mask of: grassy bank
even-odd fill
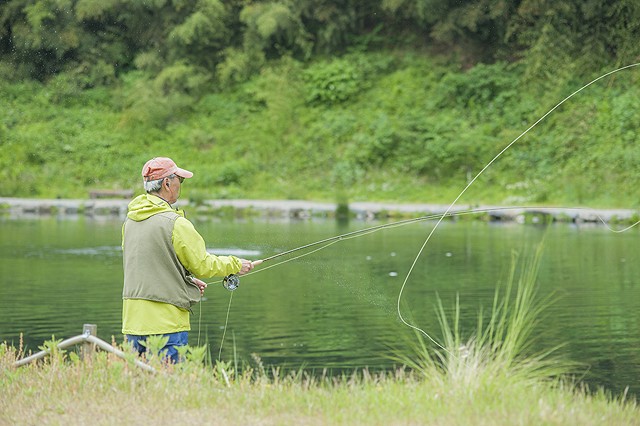
[[[0,82],[0,96],[5,112],[0,120],[0,177],[5,183],[0,190],[0,196],[47,198],[85,198],[91,189],[130,189],[141,192],[139,170],[149,157],[167,155],[197,174],[184,188],[184,196],[196,202],[216,198],[293,199],[328,201],[371,201],[449,203],[496,154],[559,101],[589,81],[612,69],[580,75],[564,72],[545,79],[531,77],[526,64],[494,63],[463,70],[454,58],[389,50],[302,63],[287,59],[275,61],[246,83],[195,94],[165,93],[153,85],[150,76],[140,72],[127,73],[115,85],[82,90],[63,78],[47,82]],[[640,197],[638,170],[638,144],[634,143],[640,123],[632,112],[639,92],[637,69],[629,69],[597,83],[567,102],[516,144],[478,179],[460,202],[467,204],[534,204],[637,208]]]
[[[554,358],[552,352],[532,353],[530,345],[539,316],[549,300],[538,298],[535,291],[540,250],[520,262],[515,258],[507,284],[498,291],[488,315],[479,314],[476,329],[469,333],[459,328],[460,304],[455,302],[453,309],[445,309],[441,302],[437,310],[441,324],[441,347],[429,344],[426,336],[419,334],[414,349],[396,354],[396,359],[405,366],[394,371],[373,374],[365,370],[336,377],[320,372],[284,372],[276,368],[265,368],[257,355],[252,363],[241,367],[232,362],[211,362],[206,347],[185,348],[186,362],[166,367],[156,355],[147,360],[158,372],[151,374],[134,367],[132,353],[125,362],[104,353],[95,354],[91,360],[80,361],[75,354],[54,350],[45,362],[17,369],[11,365],[23,355],[21,349],[3,344],[0,348],[0,424],[121,424],[134,421],[149,424],[172,424],[177,421],[199,424],[298,424],[321,425],[329,424],[520,425],[596,425],[604,424],[627,425],[638,424],[640,410],[635,400],[583,388],[572,381],[570,374],[573,370],[571,363]],[[163,343],[149,340],[151,354]],[[44,345],[55,349],[52,341]]]
[[[190,369],[167,372],[154,376],[122,366],[122,362],[100,357],[91,364],[67,365],[56,364],[13,371],[6,363],[6,354],[3,361],[2,386],[3,397],[0,403],[0,424],[124,424],[134,421],[149,424],[173,424],[177,421],[198,424],[268,425],[273,424],[345,425],[364,424],[395,425],[404,424],[445,425],[539,425],[543,424],[566,425],[636,425],[640,412],[636,404],[601,393],[591,394],[576,389],[566,383],[541,381],[532,383],[500,380],[478,388],[449,380],[442,380],[401,372],[370,376],[365,372],[335,379],[315,379],[302,374],[273,379],[260,374],[250,377],[249,372],[239,378],[231,378],[228,386],[220,370]]]

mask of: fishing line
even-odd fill
[[[199,304],[199,311],[198,326],[197,345],[199,348],[200,344],[201,324],[202,316],[202,304],[203,298],[201,293]]]
[[[603,74],[572,93],[557,104],[524,131],[512,141],[487,163],[464,188],[458,195],[445,211],[430,232],[418,252],[406,275],[398,295],[397,302],[397,312],[402,322],[407,326],[421,333],[440,348],[448,352],[441,344],[437,342],[424,330],[406,321],[402,315],[400,307],[401,299],[407,283],[418,261],[426,246],[442,221],[461,197],[489,167],[520,139],[536,126],[559,107],[572,97],[601,79],[618,72],[640,65],[640,63],[634,63]]]
[[[219,351],[218,360],[221,360],[221,354],[223,347],[224,339],[226,334],[228,323],[230,310],[233,296],[233,292],[231,292],[227,311],[226,316],[225,324],[224,326],[222,338],[220,345]]]

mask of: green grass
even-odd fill
[[[538,425],[543,424],[567,425],[636,424],[640,411],[635,402],[601,392],[591,393],[559,380],[522,380],[520,373],[510,377],[507,370],[495,378],[482,374],[482,381],[474,366],[466,366],[471,381],[449,374],[431,377],[405,370],[374,375],[364,371],[341,377],[315,377],[302,372],[281,376],[277,373],[247,369],[237,378],[230,366],[219,365],[215,367],[192,366],[168,369],[153,375],[134,369],[123,362],[100,354],[90,363],[49,362],[43,365],[13,370],[10,366],[14,354],[4,353],[2,359],[0,424],[123,424],[131,421],[132,416],[151,424],[168,424],[178,419],[199,424],[434,424]]]
[[[203,424],[287,424],[320,425],[332,424],[427,425],[599,425],[604,424],[627,425],[639,424],[640,410],[635,400],[609,394],[602,390],[590,390],[571,381],[572,363],[553,358],[552,352],[530,353],[532,332],[549,299],[540,300],[534,293],[541,248],[522,262],[514,260],[512,271],[502,292],[497,291],[489,314],[479,313],[477,327],[469,334],[459,328],[460,304],[456,303],[451,314],[440,302],[437,309],[442,329],[442,348],[428,346],[423,339],[416,339],[415,350],[398,354],[396,358],[406,365],[398,370],[372,374],[367,369],[339,376],[315,374],[301,370],[286,373],[277,368],[265,369],[257,355],[253,364],[240,368],[233,362],[211,362],[205,347],[188,348],[186,362],[164,367],[159,358],[153,356],[147,361],[159,371],[155,374],[147,373],[132,365],[133,355],[124,361],[103,353],[94,354],[93,359],[82,361],[74,354],[55,350],[44,362],[16,369],[11,365],[23,355],[20,348],[0,344],[0,424],[122,424],[134,421],[150,424],[188,423]],[[151,353],[163,343],[150,341]],[[53,348],[52,341],[43,346]]]

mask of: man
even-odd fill
[[[173,209],[171,205],[178,200],[184,179],[192,178],[193,172],[179,168],[171,158],[157,157],[148,161],[142,168],[143,183],[146,193],[137,197],[130,202],[126,219],[122,229],[122,238],[124,277],[123,304],[123,327],[122,332],[140,354],[145,352],[144,342],[149,335],[163,335],[169,339],[162,351],[165,358],[175,362],[180,361],[176,347],[187,345],[190,320],[191,306],[199,301],[206,284],[198,279],[233,274],[246,274],[254,267],[250,261],[232,256],[215,256],[208,253],[203,239],[182,211]]]

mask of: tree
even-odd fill
[[[637,42],[640,35],[640,3],[634,0],[565,0],[561,1],[541,0],[523,0],[517,10],[517,14],[511,22],[508,36],[512,44],[520,44],[526,52],[523,56],[528,66],[529,73],[533,75],[541,74],[552,75],[560,69],[568,69],[572,72],[580,73],[586,70],[598,70],[604,67],[610,68],[613,63],[620,65],[636,62],[640,56],[640,47]]]

